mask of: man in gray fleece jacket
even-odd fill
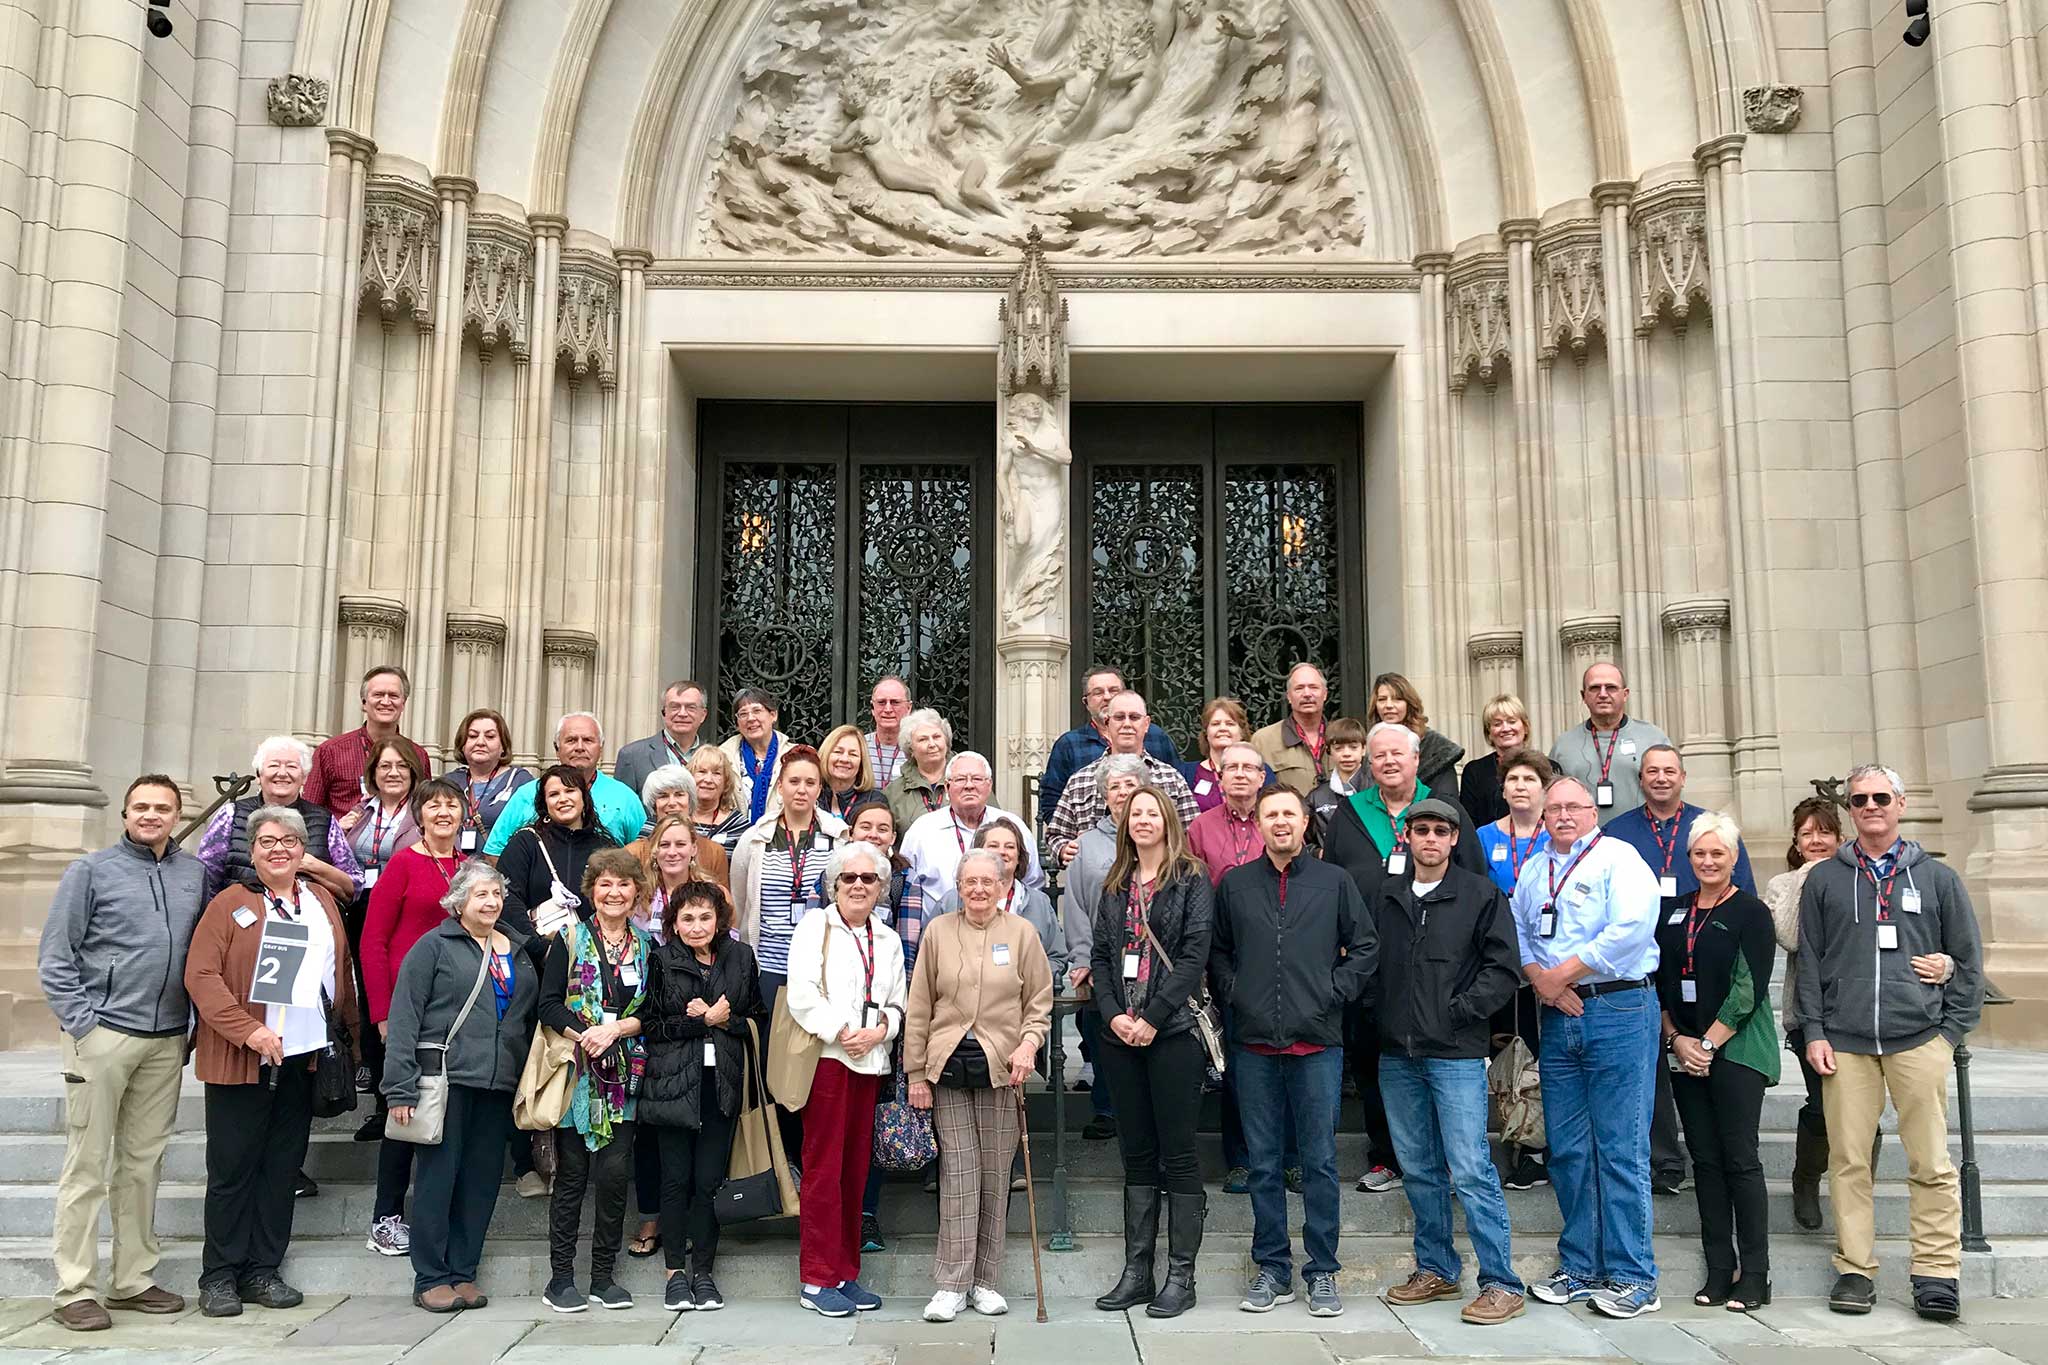
[[[1829,1187],[1836,1220],[1838,1280],[1829,1303],[1839,1313],[1868,1313],[1876,1300],[1871,1146],[1887,1093],[1899,1117],[1899,1132],[1909,1160],[1911,1279],[1916,1309],[1925,1318],[1945,1320],[1959,1316],[1960,1183],[1947,1146],[1947,1084],[1953,1052],[1979,1021],[1983,992],[1981,937],[1961,877],[1897,834],[1906,796],[1898,773],[1869,764],[1852,770],[1847,785],[1856,838],[1810,872],[1800,902],[1801,969],[1796,978],[1798,1014],[1804,1023],[1807,1060],[1823,1078],[1823,1104],[1830,1140]],[[1953,960],[1953,973],[1942,978],[1938,954]]]
[[[183,987],[187,948],[204,906],[205,867],[170,839],[182,804],[173,780],[154,774],[137,778],[124,795],[122,840],[73,863],[60,880],[39,945],[39,982],[63,1029],[61,1057],[69,1119],[65,1160],[59,1180],[54,1231],[58,1323],[75,1331],[104,1330],[112,1325],[107,1309],[178,1313],[185,1301],[152,1283],[160,1252],[154,1233],[154,1211],[162,1155],[174,1127],[191,1010]],[[101,1304],[96,1230],[111,1194],[113,1237],[111,1295]]]

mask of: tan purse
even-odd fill
[[[801,1110],[807,1102],[826,1041],[804,1029],[789,1011],[787,985],[777,995],[765,1068],[765,1091],[785,1108],[793,1112]],[[825,992],[825,978],[832,936],[829,930],[824,937],[818,985],[821,996]]]
[[[559,1126],[569,1110],[579,1069],[577,1044],[564,1034],[541,1024],[536,1029],[514,1098],[513,1111],[515,1126],[520,1130],[537,1132],[551,1130]]]
[[[780,1216],[796,1216],[800,1213],[799,1194],[782,1140],[775,1102],[767,1094],[762,1069],[762,1049],[757,1025],[749,1019],[748,1066],[742,1074],[742,1108],[735,1122],[733,1144],[728,1166],[728,1183],[746,1181],[772,1171],[780,1205]]]

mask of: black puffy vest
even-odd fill
[[[254,869],[248,824],[250,816],[268,802],[259,795],[235,801],[224,872],[227,883],[244,885],[253,889],[260,884]],[[291,806],[304,820],[308,832],[307,853],[324,861],[328,859],[331,817],[327,809],[301,798]]]

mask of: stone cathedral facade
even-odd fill
[[[1777,869],[1791,803],[1873,757],[1906,775],[1909,831],[1965,871],[1986,929],[2006,1037],[2048,1031],[2048,0],[1936,0],[1925,45],[1906,44],[1897,0],[169,0],[0,0],[0,993],[0,1037],[47,1037],[32,964],[49,888],[68,860],[118,829],[113,803],[136,772],[169,771],[202,802],[267,733],[323,736],[356,723],[355,680],[371,662],[402,661],[417,683],[405,728],[441,755],[465,709],[497,705],[529,762],[564,709],[599,711],[611,746],[653,730],[663,680],[773,685],[801,738],[860,708],[875,673],[898,670],[996,760],[1006,806],[1074,715],[1078,671],[1098,659],[1125,667],[1184,746],[1203,697],[1229,691],[1269,720],[1289,662],[1317,658],[1352,715],[1377,671],[1409,674],[1439,727],[1477,753],[1483,701],[1518,692],[1544,740],[1578,718],[1577,673],[1594,659],[1624,664],[1639,713],[1683,743],[1693,799],[1738,815],[1760,869]]]

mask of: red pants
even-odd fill
[[[800,1230],[800,1278],[805,1285],[833,1286],[859,1276],[861,1201],[872,1158],[874,1113],[882,1077],[856,1073],[832,1058],[820,1058],[808,1103],[804,1109]]]

